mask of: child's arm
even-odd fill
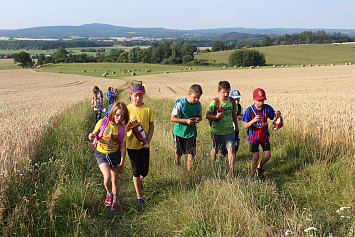
[[[248,128],[252,126],[254,124],[252,123],[259,122],[261,120],[261,116],[260,115],[256,115],[258,116],[255,116],[252,120],[248,122],[244,122],[244,128]]]
[[[154,122],[149,122],[149,131],[147,137],[148,142],[149,144],[151,140],[154,132]]]
[[[126,127],[126,131],[129,132],[133,126],[137,123],[138,123],[138,120],[135,118],[133,118],[129,120],[125,127]]]
[[[233,114],[233,120],[235,127],[235,131],[238,132],[239,132],[238,121],[239,120],[236,112],[233,112],[232,116]]]
[[[99,131],[94,129],[92,133],[89,133],[89,137],[88,135],[89,140],[94,140],[97,135],[98,135]]]
[[[121,161],[119,165],[117,167],[118,171],[121,171],[123,168],[125,160],[126,154],[126,143],[125,141],[123,142],[122,143],[120,148],[121,152]]]
[[[181,123],[185,123],[189,125],[193,124],[194,122],[195,124],[195,118],[183,119],[179,118],[175,115],[172,114],[171,117],[170,121],[171,120],[173,122]]]
[[[213,116],[211,112],[207,111],[206,116],[207,119],[210,120],[216,120],[222,118],[223,118],[224,114],[224,111],[220,113],[217,113],[214,117],[214,114]]]

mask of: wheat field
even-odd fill
[[[33,155],[36,151],[36,147],[40,144],[45,135],[57,116],[66,110],[72,107],[80,101],[87,100],[89,107],[93,86],[97,85],[104,93],[109,86],[118,88],[126,83],[125,81],[83,76],[73,75],[38,72],[31,70],[23,70],[4,70],[0,71],[0,92],[3,96],[0,110],[1,126],[0,136],[2,137],[0,144],[0,179],[6,178],[13,173],[23,175]]]

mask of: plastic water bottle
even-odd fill
[[[137,125],[133,127],[132,126],[132,130],[134,134],[138,141],[143,143],[144,148],[147,148],[149,144],[147,138],[147,136],[143,128],[139,123],[138,125]]]

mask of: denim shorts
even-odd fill
[[[226,148],[231,148],[235,147],[235,134],[233,131],[233,133],[225,135],[217,135],[213,133],[211,133],[211,136],[213,144],[213,149],[218,150],[222,150]]]
[[[103,163],[107,163],[111,166],[109,167],[115,167],[121,163],[121,152],[119,148],[116,152],[112,153],[107,153],[109,154],[102,153],[96,150],[95,152],[95,156],[97,160],[97,164],[99,165]]]

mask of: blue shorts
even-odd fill
[[[104,163],[108,163],[110,166],[111,167],[115,167],[121,163],[121,152],[119,148],[116,152],[112,153],[105,154],[105,153],[100,152],[96,150],[95,151],[95,156],[97,160],[97,164],[100,166],[100,164]]]
[[[233,131],[233,133],[226,135],[217,135],[213,133],[211,133],[211,136],[213,144],[213,149],[217,150],[221,150],[227,148],[231,148],[235,147],[235,134]]]

